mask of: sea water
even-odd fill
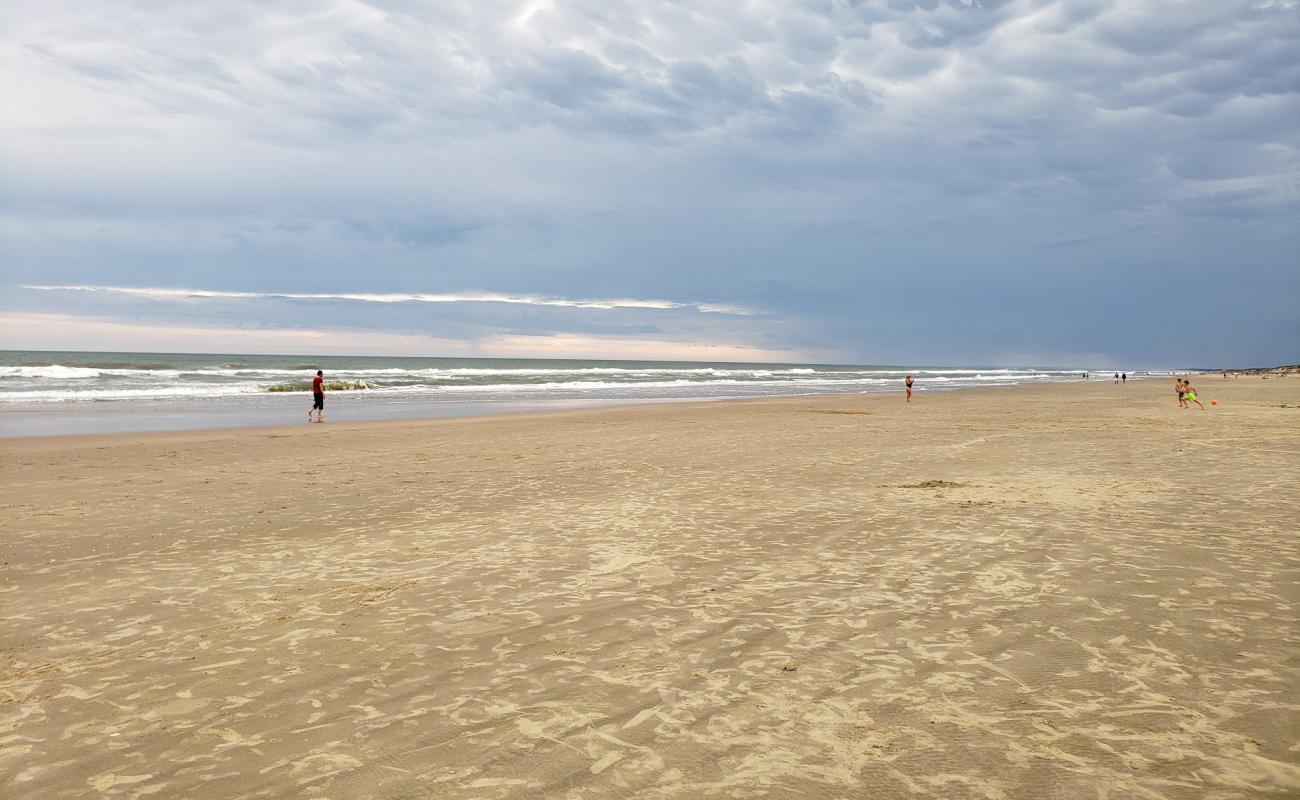
[[[440,358],[22,351],[0,351],[0,435],[13,436],[278,424],[302,421],[310,404],[309,382],[318,368],[337,389],[327,392],[326,419],[341,420],[427,417],[664,401],[898,391],[905,373],[912,373],[919,391],[1081,379],[1081,371],[1060,369],[691,362]]]

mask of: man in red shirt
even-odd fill
[[[308,411],[308,422],[311,422],[312,411],[317,411],[317,417],[315,422],[319,423],[323,422],[324,396],[323,372],[318,370],[312,382],[312,388],[314,400],[312,408]]]

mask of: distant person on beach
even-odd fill
[[[1195,402],[1200,409],[1205,411],[1204,407],[1197,398],[1197,394],[1191,385],[1190,382],[1185,380],[1183,386],[1185,398],[1185,402],[1188,401]],[[1185,407],[1190,408],[1190,406]]]
[[[1125,373],[1127,372],[1121,373],[1121,382],[1122,384],[1126,384],[1127,378],[1127,373]]]
[[[323,372],[318,370],[312,382],[313,404],[308,413],[308,422],[311,422],[312,411],[315,411],[317,415],[315,422],[319,423],[323,422],[324,396],[324,389]]]
[[[1120,384],[1120,376],[1118,372],[1117,371],[1114,375],[1114,383],[1118,384],[1119,382]]]
[[[905,378],[906,401],[909,403],[912,395],[913,378],[909,373]]]

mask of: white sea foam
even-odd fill
[[[455,399],[572,398],[615,400],[622,398],[688,398],[882,391],[897,389],[905,373],[913,374],[919,390],[1079,379],[1079,371],[1002,368],[905,368],[808,365],[651,363],[442,361],[430,360],[347,360],[335,358],[322,365],[328,379],[363,383],[370,388],[346,392],[348,397]],[[93,360],[72,358],[61,364],[0,366],[0,404],[126,400],[214,399],[258,395],[269,398],[271,388],[292,385],[305,391],[314,368],[309,358],[241,356],[219,359],[194,356],[98,354]]]
[[[214,385],[192,384],[181,386],[168,386],[132,389],[87,389],[74,392],[54,390],[39,390],[4,392],[0,396],[0,404],[28,402],[38,403],[146,399],[173,399],[207,397],[213,398],[258,395],[265,394],[264,390],[254,385]]]
[[[101,370],[93,368],[68,367],[59,365],[52,365],[48,366],[10,366],[0,367],[0,378],[6,377],[38,379],[38,378],[58,380],[95,378],[100,376]]]
[[[590,391],[628,389],[646,390],[691,387],[701,388],[726,386],[759,388],[764,387],[770,388],[800,386],[862,385],[894,383],[883,379],[863,378],[861,379],[839,380],[816,379],[796,381],[750,380],[728,379],[690,380],[684,379],[649,381],[641,381],[633,383],[605,381],[569,381],[523,384],[490,384],[455,386],[427,387],[451,393],[494,392],[573,391]]]

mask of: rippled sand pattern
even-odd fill
[[[1300,380],[1238,380],[1202,390],[1223,403],[1211,412],[1179,412],[1163,382],[920,394],[909,408],[894,396],[658,407],[547,416],[0,443],[4,458],[3,649],[0,653],[0,792],[11,798],[612,798],[1231,798],[1300,796],[1300,481],[1300,411],[1278,403],[1300,400]]]

